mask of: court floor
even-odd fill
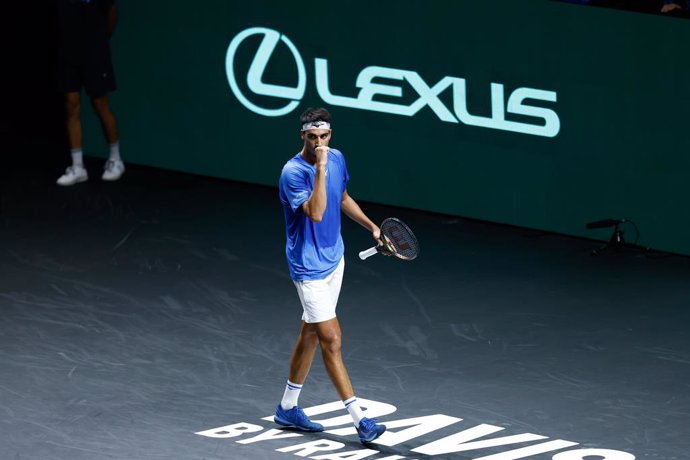
[[[357,442],[318,356],[299,400],[329,426],[326,433],[302,434],[278,428],[267,418],[282,395],[292,346],[299,327],[300,307],[285,264],[282,213],[275,189],[132,166],[120,183],[102,183],[94,172],[92,181],[68,189],[56,188],[54,170],[31,171],[4,181],[0,193],[0,459],[397,459],[508,460],[520,458],[565,460],[686,459],[690,450],[690,338],[689,334],[690,268],[689,258],[629,250],[593,257],[588,253],[600,243],[452,217],[361,203],[375,221],[393,214],[413,227],[421,243],[420,257],[411,264],[378,256],[360,262],[356,253],[370,246],[370,235],[353,223],[345,222],[346,270],[338,311],[344,335],[344,357],[358,396],[367,400],[367,407],[390,431],[366,450]]]

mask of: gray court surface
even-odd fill
[[[91,181],[65,190],[52,185],[59,171],[23,171],[2,183],[0,205],[0,459],[411,459],[553,459],[557,460],[686,459],[690,448],[690,338],[689,334],[690,266],[687,258],[629,250],[589,256],[600,243],[456,218],[361,203],[374,220],[397,215],[415,230],[421,243],[421,257],[410,263],[377,256],[361,262],[356,253],[372,245],[369,234],[352,222],[345,223],[346,271],[338,311],[344,334],[344,358],[358,395],[391,426],[388,435],[365,451],[353,435],[341,432],[351,424],[336,420],[327,433],[305,434],[282,430],[267,419],[282,395],[301,309],[284,260],[284,224],[276,189],[131,166],[120,183],[101,183],[93,160]],[[318,355],[299,401],[304,408],[338,401]],[[322,420],[347,415],[341,409],[314,417]],[[355,174],[350,193],[357,199]]]

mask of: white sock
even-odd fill
[[[83,152],[81,147],[79,148],[75,148],[71,149],[72,164],[75,166],[83,167]]]
[[[346,408],[350,414],[356,427],[358,427],[361,420],[364,416],[363,412],[360,407],[356,397],[354,396],[343,402]]]
[[[120,153],[119,148],[119,141],[116,142],[110,145],[110,154],[109,159],[112,161],[121,161]]]
[[[296,384],[288,380],[286,386],[285,392],[281,402],[281,405],[284,410],[289,410],[298,405],[298,399],[303,385]]]

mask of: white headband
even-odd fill
[[[310,122],[302,124],[302,131],[306,131],[312,129],[330,129],[330,123],[323,121],[313,121],[315,122]]]

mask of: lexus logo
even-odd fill
[[[237,99],[246,107],[256,113],[266,116],[282,116],[294,110],[298,105],[304,94],[306,86],[306,72],[304,63],[297,49],[290,39],[276,31],[268,28],[254,27],[243,31],[233,38],[226,53],[226,72],[229,84]],[[287,105],[278,109],[269,109],[260,107],[250,101],[241,91],[237,83],[234,70],[234,60],[238,48],[246,38],[255,35],[263,35],[263,39],[249,68],[247,75],[247,86],[255,94],[291,100]],[[295,88],[263,83],[262,77],[266,67],[279,41],[283,42],[291,52],[296,62],[298,74],[298,82]]]
[[[546,106],[557,102],[557,92],[520,86],[507,95],[503,83],[490,83],[491,115],[487,116],[472,114],[468,107],[466,79],[447,75],[435,83],[428,84],[417,71],[378,66],[368,66],[361,70],[355,82],[356,97],[334,94],[329,81],[329,63],[327,59],[314,58],[314,78],[316,90],[323,101],[333,106],[387,113],[402,116],[413,117],[421,110],[428,107],[443,122],[467,125],[546,137],[556,137],[560,130],[560,120],[556,111]],[[249,110],[264,116],[280,116],[288,114],[298,106],[305,92],[307,78],[304,62],[299,52],[291,40],[273,29],[254,27],[243,31],[233,38],[226,53],[226,71],[229,84],[235,96]],[[280,109],[270,109],[259,106],[249,100],[239,88],[235,74],[234,63],[238,48],[246,38],[255,35],[264,36],[249,67],[246,82],[248,89],[256,95],[267,96],[290,101]],[[287,47],[295,60],[297,71],[297,87],[292,87],[265,83],[262,79],[265,69],[280,41]],[[446,106],[439,96],[446,92],[452,92],[452,107]],[[403,92],[419,96],[413,103],[407,105],[402,101]],[[386,96],[385,102],[379,96]],[[399,102],[390,102],[399,98]]]

